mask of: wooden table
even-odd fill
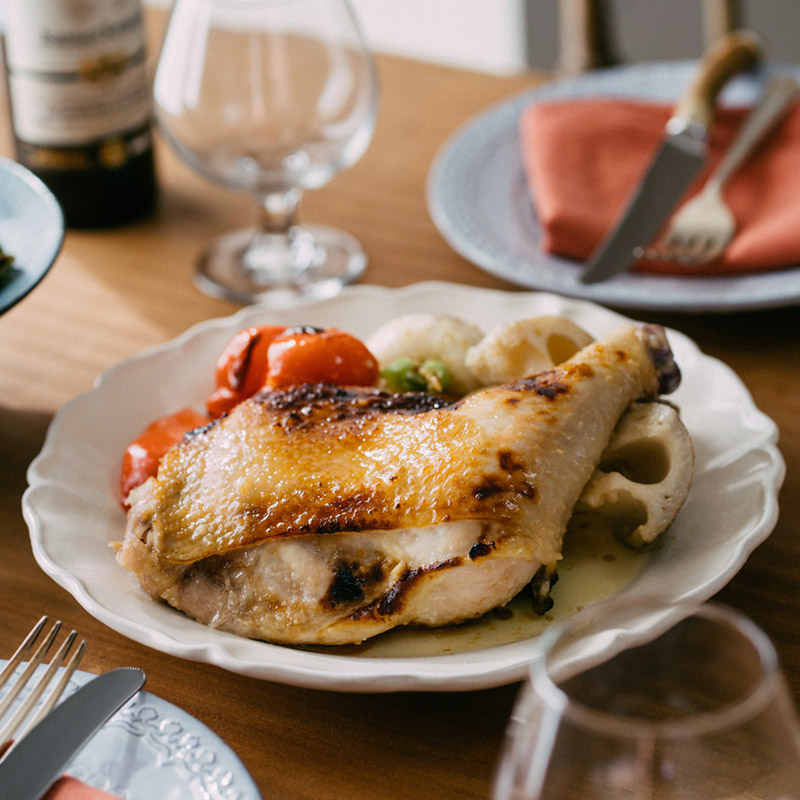
[[[0,657],[9,657],[15,643],[43,611],[85,634],[91,645],[82,666],[93,673],[129,663],[147,671],[149,690],[187,710],[220,735],[243,759],[266,798],[304,799],[486,798],[517,686],[461,693],[376,694],[358,695],[302,689],[241,677],[212,666],[180,660],[132,642],[94,620],[35,564],[20,506],[27,467],[40,448],[52,414],[67,400],[89,389],[99,372],[141,349],[171,339],[196,322],[234,312],[237,306],[203,296],[191,283],[195,256],[214,234],[252,221],[252,201],[199,180],[161,145],[158,152],[161,198],[158,214],[146,222],[105,232],[69,232],[55,267],[32,294],[0,318]],[[432,223],[425,205],[425,178],[432,159],[448,135],[469,116],[541,80],[541,76],[498,78],[386,57],[380,60],[384,99],[376,137],[364,159],[325,188],[307,196],[302,216],[344,227],[363,242],[371,261],[363,282],[400,286],[427,279],[441,279],[484,287],[515,289],[471,265],[447,247]],[[759,407],[779,423],[788,470],[777,528],[718,597],[750,614],[777,645],[795,699],[800,702],[800,604],[796,580],[800,559],[800,314],[794,309],[716,316],[647,315],[650,319],[684,330],[708,353],[730,363],[751,390]],[[0,151],[11,152],[6,124]]]

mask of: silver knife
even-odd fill
[[[62,774],[67,765],[87,742],[117,710],[141,688],[145,681],[144,671],[133,668],[120,668],[103,674],[91,680],[58,705],[22,739],[17,743],[0,763],[0,800],[39,800]]]
[[[736,31],[723,36],[705,55],[695,78],[677,104],[666,126],[665,137],[639,185],[634,192],[615,227],[592,255],[580,279],[584,283],[598,282],[627,269],[655,237],[705,163],[707,154],[707,134],[714,116],[717,95],[731,77],[753,67],[761,58],[761,47],[758,39],[747,31]]]

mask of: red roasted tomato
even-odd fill
[[[269,387],[283,387],[295,384],[324,382],[348,386],[371,386],[376,382],[378,375],[378,362],[362,342],[346,332],[333,328],[320,329],[304,326],[295,328],[289,328],[270,343],[268,350],[268,366],[266,382]]]
[[[215,376],[215,389],[206,402],[208,413],[215,418],[227,413],[240,402],[256,393],[265,384],[267,371],[267,352],[272,341],[286,329],[282,326],[254,326],[238,332],[224,349],[217,362]]]
[[[156,475],[160,459],[171,447],[182,439],[185,433],[208,423],[210,418],[189,408],[184,408],[168,416],[159,419],[150,424],[141,435],[129,444],[124,454],[120,483],[121,497],[124,505],[131,490],[142,484],[148,478]]]

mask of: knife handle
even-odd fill
[[[749,31],[734,31],[720,38],[705,54],[700,64],[698,73],[688,88],[679,100],[668,124],[668,132],[673,133],[688,129],[695,135],[704,139],[713,120],[717,96],[730,78],[755,66],[761,60],[762,50],[759,38]]]

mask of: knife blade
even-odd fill
[[[714,116],[717,96],[730,78],[753,67],[761,59],[761,46],[757,37],[747,31],[735,31],[722,37],[705,54],[694,79],[679,100],[665,128],[665,136],[640,182],[629,199],[617,223],[592,255],[580,278],[581,282],[588,284],[601,281],[630,267],[655,237],[690,185],[706,163],[708,132]]]
[[[110,671],[91,680],[58,705],[22,739],[17,743],[0,763],[0,799],[5,800],[39,800],[62,774],[67,765],[89,740],[116,711],[142,687],[145,681],[145,673],[139,669],[126,667]]]

